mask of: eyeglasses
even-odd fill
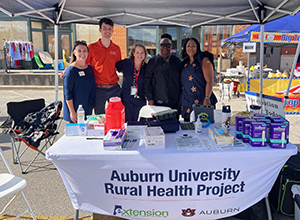
[[[169,44],[161,43],[160,46],[161,47],[171,48],[171,44]]]

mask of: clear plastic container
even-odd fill
[[[250,116],[251,118],[255,115],[253,114],[260,114],[260,111],[261,107],[256,105],[250,105]]]

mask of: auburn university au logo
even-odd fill
[[[186,208],[188,209],[182,209],[182,211],[181,215],[185,217],[191,217],[195,215],[196,213],[196,209]]]

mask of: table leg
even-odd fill
[[[79,210],[75,210],[75,215],[74,220],[78,220],[79,216]]]
[[[269,202],[268,197],[265,197],[265,202],[267,211],[268,219],[268,220],[272,220],[272,216],[270,208],[270,206]]]

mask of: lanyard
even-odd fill
[[[142,62],[138,71],[135,69],[135,62],[134,65],[134,77],[133,84],[138,90],[138,85],[137,81],[138,83],[138,79],[143,63],[144,62]]]

